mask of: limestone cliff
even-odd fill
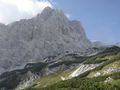
[[[82,51],[91,47],[92,46],[90,41],[87,38],[82,26],[81,25],[79,21],[70,21],[64,14],[61,10],[57,9],[52,9],[48,7],[44,9],[42,13],[37,15],[37,16],[30,19],[25,19],[12,23],[8,25],[0,24],[0,73],[5,72],[3,71],[8,71],[12,69],[23,67],[26,64],[32,62],[38,62],[43,60],[43,58],[45,58],[49,56],[56,56],[59,54],[66,52]]]

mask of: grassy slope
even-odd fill
[[[100,76],[108,75],[112,73],[119,72],[120,70],[120,60],[118,61],[114,61],[114,62],[109,64],[105,66],[100,70],[95,71],[91,72],[90,73],[88,76],[89,77],[93,77],[97,75],[95,74],[100,74],[97,76],[101,75]]]
[[[54,74],[53,74],[46,76],[39,80],[35,83],[31,86],[33,86],[38,88],[47,86],[58,82],[62,80],[61,77],[64,77],[66,80],[68,77],[75,69],[71,69],[73,70],[65,71],[66,72],[61,71]]]
[[[46,86],[54,84],[62,80],[61,77],[65,78],[66,79],[70,78],[68,76],[77,68],[72,69],[67,71],[60,71],[50,75],[44,77],[37,81],[28,88],[27,90],[35,88],[39,88],[38,89],[42,87],[46,87]]]
[[[100,63],[104,61],[105,62],[98,67],[93,70],[88,71],[75,78],[63,81],[58,82],[55,84],[54,84],[51,82],[48,84],[49,85],[43,88],[41,87],[34,88],[33,86],[26,89],[27,90],[120,90],[120,70],[119,72],[120,64],[120,49],[116,47],[112,47],[112,48],[107,49],[103,52],[89,58],[84,62],[85,64]],[[102,71],[109,69],[112,65],[113,67],[113,65],[118,67],[116,69],[117,71],[114,70],[114,71],[107,74],[103,74],[97,77],[93,77],[96,72],[104,72]],[[42,78],[43,82],[47,82],[48,81],[49,83],[48,79],[49,81],[51,77],[47,79],[43,79]],[[111,80],[106,83],[105,82],[108,77],[112,78],[112,80]],[[91,77],[93,78],[90,78]]]

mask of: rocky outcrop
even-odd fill
[[[76,77],[81,74],[89,70],[91,70],[97,67],[98,66],[100,65],[98,64],[80,64],[78,69],[77,69],[68,77]]]
[[[32,83],[33,85],[33,82],[41,78],[40,77],[40,76],[31,72],[32,71],[28,71],[26,75],[27,78],[21,82],[20,83],[16,88],[15,90],[22,90],[27,87],[31,85]]]
[[[90,41],[88,40],[82,27],[79,21],[72,21],[68,20],[68,19],[61,10],[56,9],[52,9],[48,7],[44,9],[42,13],[37,15],[37,16],[27,20],[25,19],[6,25],[0,24],[0,73],[7,71],[24,67],[24,65],[30,62],[36,62],[43,61],[43,58],[45,58],[49,56],[56,56],[61,53],[68,52],[78,51],[82,51],[92,46]]]

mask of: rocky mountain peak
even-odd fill
[[[62,18],[66,18],[66,16],[65,16],[63,11],[59,9],[54,9],[50,7],[46,7],[42,12],[42,13],[37,15],[37,17],[42,18],[44,20],[46,20],[50,18],[51,17],[58,18],[56,17]]]
[[[56,56],[62,54],[63,54],[67,51],[68,52],[82,51],[86,49],[91,48],[92,44],[91,43],[87,38],[83,28],[79,21],[72,21],[68,20],[68,19],[61,10],[47,7],[47,8],[44,9],[42,13],[30,19],[24,19],[5,26],[2,29],[0,25],[0,35],[0,73],[14,69],[18,68],[22,68],[25,64],[32,62],[37,62],[44,61],[43,59],[50,56]]]

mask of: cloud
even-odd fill
[[[66,14],[66,15],[69,19],[71,16],[70,14]]]
[[[45,7],[50,6],[48,7],[53,7],[52,3],[50,1],[46,0],[0,0],[0,23],[8,24],[12,22],[17,21],[21,19],[25,19],[25,18],[27,19],[32,17],[36,15],[42,11]]]

